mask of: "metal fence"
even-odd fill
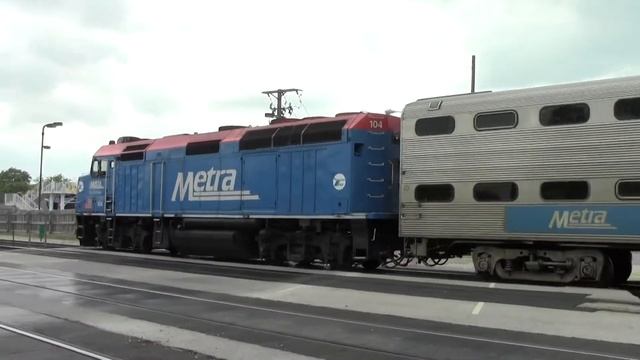
[[[32,234],[36,237],[39,235],[40,225],[44,225],[45,231],[49,234],[73,235],[76,227],[76,219],[74,210],[53,211],[42,210],[26,211],[8,207],[6,208],[0,208],[0,233],[13,233],[11,232]]]

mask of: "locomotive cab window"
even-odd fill
[[[481,113],[477,114],[474,118],[474,125],[475,129],[479,131],[493,130],[508,129],[517,127],[518,118],[517,113],[511,110],[512,111],[506,111],[485,113]]]
[[[569,104],[546,106],[540,110],[539,119],[541,125],[546,126],[568,125],[584,123],[588,121],[590,116],[590,110],[588,105],[584,103],[578,103],[574,104]]]
[[[99,160],[95,159],[94,159],[92,163],[91,170],[91,175],[94,176],[98,176],[99,174],[100,168],[100,164]]]
[[[614,105],[614,116],[619,120],[629,120],[640,119],[640,96],[635,98],[621,99],[617,101]]]
[[[102,160],[94,159],[92,163],[91,170],[91,176],[98,177],[105,176],[107,170],[108,164],[107,160]]]
[[[620,180],[616,185],[616,194],[619,199],[640,199],[640,180]]]
[[[545,200],[584,200],[588,198],[589,194],[589,184],[585,181],[555,181],[551,182],[544,182],[541,186],[541,197]]]
[[[417,136],[423,136],[444,135],[453,133],[455,126],[455,120],[453,116],[438,116],[440,117],[422,118],[417,120],[415,124],[415,131]]]
[[[340,141],[342,138],[342,129],[346,123],[346,119],[341,121],[338,121],[315,123],[310,124],[302,133],[302,143],[305,144],[329,142]]]
[[[188,143],[186,146],[186,154],[187,156],[191,155],[210,154],[219,152],[219,148],[220,142],[218,139],[213,141],[204,141]]]
[[[453,185],[449,184],[430,184],[428,185],[418,185],[415,189],[414,196],[417,202],[450,202],[454,200],[455,193]]]
[[[490,202],[494,201],[501,202],[506,202],[515,201],[518,196],[518,187],[516,183],[512,182],[497,182],[495,183],[479,183],[474,186],[473,190],[474,200],[481,202]]]

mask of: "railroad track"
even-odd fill
[[[398,325],[385,316],[354,317],[344,312],[330,314],[320,309],[304,311],[293,308],[289,309],[273,304],[269,305],[217,299],[196,295],[124,285],[112,282],[88,280],[54,273],[13,268],[0,265],[0,282],[47,293],[49,298],[52,293],[74,298],[83,303],[97,303],[100,308],[108,306],[112,312],[137,313],[136,317],[160,316],[182,324],[189,324],[203,331],[230,333],[244,333],[243,338],[268,338],[278,343],[295,344],[295,348],[317,348],[330,349],[330,353],[355,355],[370,359],[430,359],[429,354],[416,353],[419,349],[406,348],[401,351],[388,350],[388,344],[361,343],[357,340],[329,336],[325,338],[310,335],[303,331],[287,331],[265,322],[243,321],[244,315],[239,320],[232,317],[223,320],[183,310],[208,308],[213,313],[229,313],[247,312],[248,318],[271,319],[275,322],[314,324],[321,327],[348,328],[356,334],[387,333],[397,338],[416,337],[424,339],[425,343],[443,341],[458,343],[462,346],[496,346],[506,353],[532,352],[547,357],[574,358],[578,357],[628,360],[636,358],[612,353],[605,353],[574,347],[552,345],[502,336],[480,336],[462,332],[452,332],[415,326]],[[19,334],[97,359],[110,359],[107,357],[57,342],[52,339],[24,332]],[[157,306],[145,305],[134,298],[151,296]],[[163,303],[174,305],[167,308]]]
[[[31,340],[49,345],[56,349],[53,351],[60,351],[60,358],[70,358],[70,353],[77,355],[81,358],[100,360],[116,360],[113,358],[109,357],[79,347],[62,341],[33,332],[26,331],[0,322],[0,331],[5,331]]]
[[[301,271],[310,270],[320,274],[331,274],[332,270],[325,270],[311,266],[303,268],[282,266],[267,266],[259,262],[249,261],[215,259],[211,257],[171,257],[168,252],[164,253],[142,254],[128,252],[103,250],[99,248],[86,248],[72,245],[48,244],[37,242],[27,242],[6,240],[0,239],[0,247],[19,249],[25,251],[47,249],[52,249],[51,256],[85,260],[97,260],[100,256],[113,257],[122,257],[122,265],[132,264],[134,259],[144,260],[145,265],[155,268],[170,268],[179,269],[180,264],[195,266],[202,268],[200,272],[207,273],[205,268],[214,269],[217,275],[229,275],[230,271],[240,270],[255,274],[276,274],[289,271]],[[382,275],[452,280],[490,284],[494,283],[539,285],[548,286],[566,286],[563,284],[552,284],[530,281],[511,281],[491,279],[477,274],[473,271],[467,270],[454,270],[437,267],[421,267],[417,266],[386,268],[382,266],[376,270],[366,271],[359,267],[341,269],[338,271],[348,273]],[[610,288],[628,291],[640,298],[640,281],[631,281]],[[574,283],[567,286],[596,286],[586,283]],[[170,257],[171,264],[167,266]]]

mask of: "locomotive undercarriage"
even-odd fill
[[[471,254],[476,272],[489,278],[494,277],[503,280],[518,280],[562,283],[579,282],[590,282],[605,286],[626,282],[632,271],[632,258],[631,251],[627,249],[612,248],[601,246],[581,247],[575,244],[565,244],[554,246],[531,243],[516,245],[499,241],[489,241],[480,246],[476,243],[450,240],[410,238],[404,240],[405,245],[402,251],[397,251],[394,257],[386,259],[384,263],[387,267],[405,266],[415,260],[429,266],[442,265],[451,258]]]
[[[222,259],[257,260],[274,264],[319,266],[326,269],[351,266],[358,263],[366,269],[375,269],[398,245],[394,230],[396,225],[392,221],[277,219],[266,220],[254,219],[210,219],[196,218],[180,219],[174,218],[164,219],[115,217],[78,217],[78,237],[82,246],[100,246],[106,249],[122,249],[148,253],[153,249],[167,249],[174,255],[192,255],[211,256]]]
[[[176,255],[202,255],[225,259],[257,260],[274,264],[316,266],[328,269],[361,265],[366,269],[375,269],[381,264],[390,268],[415,262],[430,266],[442,265],[451,258],[471,254],[476,272],[489,278],[562,283],[587,282],[604,286],[626,282],[632,272],[631,250],[592,245],[588,247],[576,244],[550,245],[542,243],[507,243],[503,241],[487,241],[480,245],[476,242],[439,239],[405,238],[401,242],[394,234],[394,223],[385,221],[343,220],[307,220],[293,219],[267,220],[245,219],[182,219],[120,218],[96,217],[78,217],[78,237],[82,246],[101,246],[106,249],[123,249],[149,253],[153,249],[165,249]]]
[[[504,280],[522,280],[566,283],[582,281],[594,282],[604,285],[623,283],[629,278],[632,269],[631,252],[626,250],[599,248],[559,248],[549,249],[527,248],[511,248],[480,246],[473,249],[472,254],[474,265],[478,273],[495,276]]]

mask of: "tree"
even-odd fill
[[[67,182],[71,181],[71,179],[67,178],[61,174],[59,174],[45,178],[45,182],[51,182],[60,183]]]
[[[30,181],[31,181],[31,177],[28,172],[18,169],[12,167],[6,170],[0,172],[0,193],[23,193],[27,191],[31,188]]]
[[[51,182],[60,183],[68,182],[73,181],[61,174],[58,174],[53,176],[45,177],[44,182],[45,183]],[[39,180],[39,177],[37,177],[33,179],[33,184],[38,184]]]

